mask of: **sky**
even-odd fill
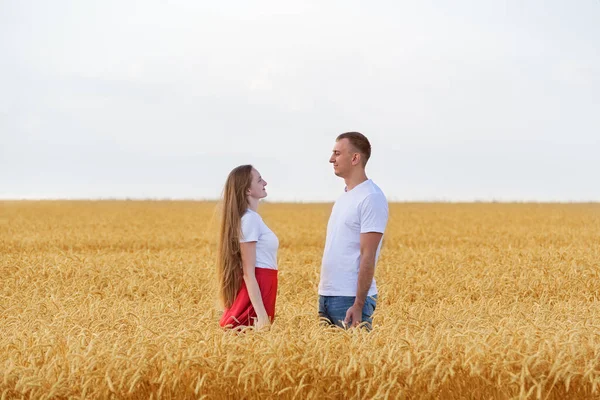
[[[556,0],[358,1],[162,1],[150,0],[56,1],[0,0],[0,199],[95,198],[218,199],[227,175],[236,165],[252,163],[266,180],[270,201],[334,201],[343,191],[344,181],[334,175],[328,160],[338,133],[359,130],[371,140],[372,154],[366,173],[392,201],[600,201],[600,0],[560,1]]]

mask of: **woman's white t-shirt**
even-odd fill
[[[256,242],[256,267],[271,269],[277,270],[277,253],[279,242],[277,237],[267,226],[263,221],[259,214],[252,210],[248,209],[241,219],[241,227],[242,235],[240,239],[241,243],[250,242]]]

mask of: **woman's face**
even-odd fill
[[[266,188],[267,182],[261,177],[259,173],[256,169],[252,169],[251,173],[252,177],[251,183],[250,187],[248,191],[248,197],[257,199],[261,199],[267,196]]]

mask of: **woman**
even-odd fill
[[[223,213],[221,222],[220,243],[218,251],[218,274],[220,289],[220,295],[225,311],[220,321],[220,326],[234,328],[240,326],[254,325],[258,329],[268,326],[274,318],[277,289],[277,251],[279,243],[277,237],[266,225],[257,212],[259,200],[267,196],[265,188],[267,183],[251,165],[242,165],[232,170],[227,179],[224,190]]]

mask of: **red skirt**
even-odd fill
[[[227,326],[231,328],[235,328],[239,326],[248,326],[253,325],[253,318],[256,318],[256,313],[252,304],[244,281],[242,281],[242,285],[231,307],[226,309],[219,323],[221,327]],[[274,318],[278,281],[277,270],[255,267],[255,274],[267,315],[272,322]]]

